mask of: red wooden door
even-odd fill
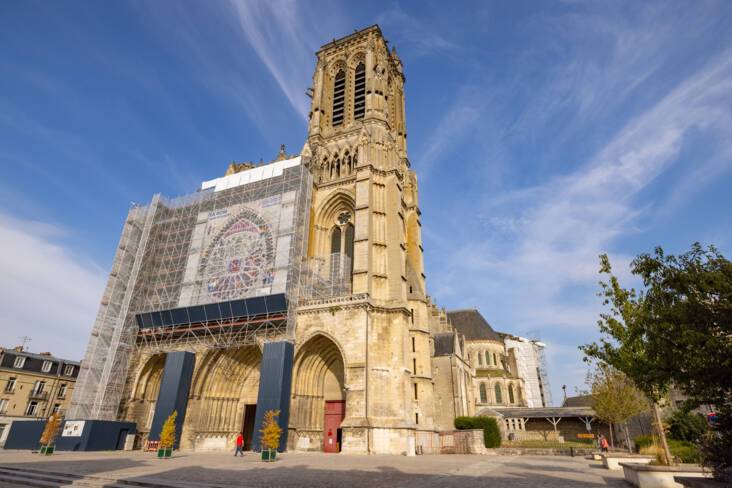
[[[340,452],[340,444],[341,440],[340,429],[340,425],[345,415],[345,401],[325,401],[325,408],[324,431],[324,438],[323,451],[329,453],[335,453]]]

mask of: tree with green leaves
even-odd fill
[[[631,272],[642,279],[643,287],[641,291],[621,287],[606,255],[601,256],[601,273],[609,275],[609,280],[601,283],[604,304],[609,307],[609,312],[602,314],[598,322],[602,336],[598,342],[580,347],[588,358],[598,359],[625,373],[652,402],[657,425],[662,427],[658,402],[672,385],[680,389],[695,402],[715,405],[719,420],[704,445],[704,463],[713,468],[715,477],[722,479],[732,476],[731,445],[724,440],[732,437],[726,430],[732,423],[732,313],[732,263],[711,246],[706,249],[696,242],[688,252],[678,256],[666,255],[660,247],[652,254],[641,254],[631,264]],[[666,458],[670,460],[664,432],[660,427],[659,435]]]
[[[623,426],[627,448],[633,450],[627,425],[628,419],[649,410],[650,406],[647,398],[643,394],[625,374],[611,366],[601,363],[589,377],[589,384],[593,401],[593,405],[597,418],[611,425]],[[611,430],[611,445],[612,443],[612,428]]]

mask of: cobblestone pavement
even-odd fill
[[[37,469],[77,474],[93,475],[115,479],[131,479],[148,478],[251,487],[338,487],[345,488],[372,487],[464,487],[560,487],[565,488],[606,486],[625,487],[621,472],[604,470],[599,462],[584,459],[554,456],[511,456],[443,455],[408,457],[400,456],[327,454],[317,453],[283,453],[276,463],[264,463],[253,453],[249,453],[243,458],[234,458],[231,453],[176,453],[170,460],[158,460],[153,454],[137,452],[125,453],[118,452],[84,453],[59,452],[48,458],[42,458],[26,451],[0,451],[0,465],[13,466],[23,465]]]

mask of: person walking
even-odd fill
[[[240,454],[244,456],[243,446],[244,442],[243,433],[239,433],[236,439],[236,444],[235,457]]]
[[[600,444],[601,452],[608,452],[608,447],[609,445],[607,439],[604,435],[601,435],[600,440]]]

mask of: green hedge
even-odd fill
[[[456,429],[460,430],[473,429],[482,429],[484,434],[484,444],[486,448],[496,448],[501,446],[501,434],[496,419],[491,417],[468,417],[462,416],[460,417],[456,417],[454,424]]]
[[[683,463],[696,463],[700,462],[700,453],[697,446],[690,442],[671,439],[667,439],[668,445],[672,455],[678,458]],[[635,444],[638,451],[653,444],[653,437],[649,435],[642,435],[644,436],[639,436],[634,439]]]

